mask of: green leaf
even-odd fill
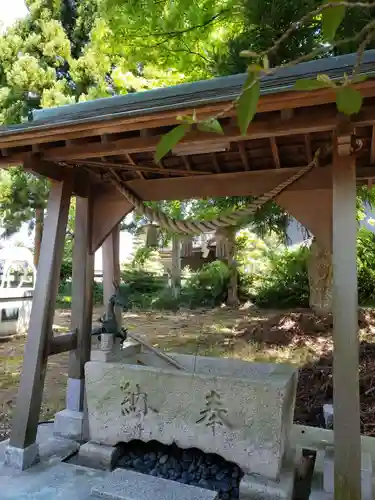
[[[237,118],[240,130],[242,135],[246,134],[248,126],[254,117],[255,116],[257,107],[260,96],[260,85],[259,80],[256,79],[256,75],[253,73],[249,73],[248,78],[247,78],[237,105]]]
[[[159,142],[156,149],[155,157],[155,161],[158,162],[182,139],[191,128],[190,124],[183,124],[179,125],[163,136]]]
[[[323,36],[326,41],[331,42],[334,40],[337,30],[344,18],[346,10],[345,6],[341,5],[336,7],[332,6],[328,7],[322,11],[322,20]],[[327,0],[325,3],[339,2],[341,0]]]
[[[217,133],[218,134],[224,135],[224,132],[219,121],[216,119],[212,119],[204,121],[198,123],[197,127],[200,131]]]
[[[177,121],[180,121],[189,124],[194,124],[195,122],[194,116],[192,117],[193,116],[182,115],[178,115],[176,118]]]
[[[295,90],[304,91],[309,91],[324,88],[330,87],[331,85],[325,81],[320,80],[316,79],[300,79],[295,82],[294,87]]]
[[[359,112],[361,108],[363,99],[361,93],[357,90],[351,87],[340,87],[336,93],[336,103],[338,111],[339,111],[347,115],[351,115]]]
[[[318,74],[317,76],[317,80],[326,84],[326,86],[330,87],[335,88],[336,86],[335,82],[328,76],[330,75],[322,74]]]

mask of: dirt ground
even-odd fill
[[[306,310],[284,311],[258,310],[253,308],[236,310],[218,309],[205,311],[181,311],[177,313],[135,311],[124,314],[124,325],[132,332],[142,337],[156,347],[168,351],[214,356],[221,356],[254,361],[293,363],[300,368],[295,417],[295,422],[317,426],[323,425],[322,404],[332,400],[332,379],[331,375],[332,361],[332,318],[319,319]],[[375,311],[367,310],[360,313],[359,320],[361,347],[360,346],[361,410],[362,433],[375,436]],[[26,339],[24,337],[0,343],[0,440],[8,436],[12,413],[15,406],[18,384]],[[65,406],[64,402],[68,363],[68,353],[49,357],[41,416],[40,420],[47,420]],[[68,331],[70,322],[70,310],[58,310],[55,315],[54,330],[60,332]],[[96,308],[93,317],[94,323],[103,312],[101,308]]]

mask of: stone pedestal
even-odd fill
[[[104,470],[112,470],[120,455],[121,451],[121,447],[108,446],[102,445],[89,441],[81,446],[79,450],[78,457],[78,464],[87,467]]]
[[[131,341],[125,341],[121,347],[120,342],[114,342],[110,350],[106,349],[96,349],[91,352],[91,361],[108,362],[114,362],[128,359],[133,357],[141,353],[141,345],[135,342]],[[105,343],[105,346],[109,345]]]
[[[314,476],[312,489],[309,500],[333,500],[334,496],[334,469],[333,448],[329,447],[323,452],[319,452],[316,461],[317,462],[323,463],[323,472],[317,472]],[[372,463],[370,453],[362,453],[361,462],[361,476],[362,500],[373,500],[372,489]]]
[[[33,442],[33,444],[23,449],[8,445],[5,450],[5,454],[4,465],[11,467],[17,470],[26,470],[39,461],[39,448],[37,444]]]
[[[291,500],[293,495],[294,481],[294,471],[291,466],[290,470],[282,470],[279,478],[277,481],[264,479],[258,476],[249,475],[245,475],[240,482],[239,497],[240,500]]]
[[[68,409],[65,409],[55,414],[54,429],[54,436],[62,437],[78,441],[82,441],[83,439],[84,411],[76,411]]]

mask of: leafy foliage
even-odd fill
[[[8,237],[17,232],[24,221],[29,222],[29,229],[32,230],[35,223],[35,210],[39,208],[43,208],[48,194],[49,184],[46,180],[41,180],[20,168],[12,168],[12,169],[0,171],[0,212],[1,226],[3,230],[3,237]]]
[[[259,285],[254,296],[254,300],[257,305],[264,307],[273,307],[277,308],[286,307],[308,307],[309,303],[309,286],[307,270],[307,260],[309,253],[309,249],[303,246],[295,250],[286,250],[282,252],[271,253],[269,267],[259,281]]]
[[[375,234],[365,228],[361,228],[358,233],[357,244],[357,259],[358,285],[358,297],[359,303],[365,305],[374,304],[375,300]]]
[[[211,307],[225,302],[230,275],[230,271],[226,264],[220,261],[214,261],[214,262],[206,264],[198,271],[194,273],[185,282],[181,292],[181,301],[191,308],[200,307]]]

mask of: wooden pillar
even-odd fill
[[[90,246],[92,226],[92,208],[91,197],[84,198],[76,197],[76,206],[73,255],[72,288],[72,303],[71,330],[77,332],[77,348],[69,353],[68,382],[66,396],[66,409],[56,413],[54,432],[57,435],[73,439],[82,439],[83,433],[84,409],[84,365],[90,359],[91,343],[92,307],[92,287],[94,271],[94,254],[90,253]]]
[[[171,278],[171,282],[173,294],[176,299],[180,296],[181,280],[181,238],[177,235],[172,235],[172,261]]]
[[[43,233],[41,248],[41,253],[27,339],[15,413],[12,424],[12,431],[9,445],[6,451],[6,463],[22,469],[29,467],[37,458],[37,448],[35,443],[42,399],[47,361],[49,343],[52,337],[52,326],[60,272],[73,181],[69,178],[61,182],[52,182],[47,208],[47,216]]]
[[[334,152],[333,171],[333,328],[334,350],[333,376],[334,394],[334,444],[335,500],[361,500],[361,463],[360,430],[359,373],[358,312],[356,254],[357,223],[356,218],[356,184],[355,157],[350,155],[348,147],[345,156],[340,156],[343,152],[341,147]]]
[[[103,266],[103,292],[104,304],[106,305],[113,294],[115,290],[113,284],[114,281],[118,283],[120,282],[120,274],[119,251],[119,243],[120,227],[118,223],[112,231],[103,244],[103,252],[102,256]]]

